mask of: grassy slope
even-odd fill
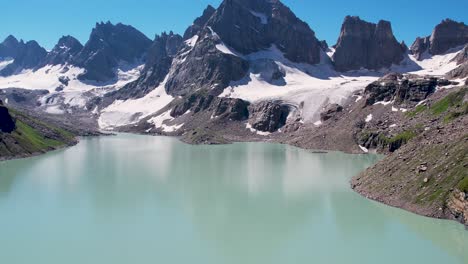
[[[16,129],[11,133],[0,133],[0,159],[6,159],[24,157],[60,148],[65,146],[72,145],[76,143],[75,137],[72,133],[57,127],[45,123],[37,119],[32,118],[13,109],[9,109],[11,115],[16,123]]]
[[[428,106],[420,106],[408,113],[408,117],[417,117],[426,120],[425,124],[432,124],[431,129],[411,138],[408,143],[396,152],[387,156],[384,160],[360,175],[353,180],[353,188],[360,193],[368,197],[390,205],[403,208],[420,214],[434,217],[451,218],[450,214],[446,209],[447,201],[452,191],[458,189],[464,192],[468,192],[468,128],[468,103],[463,101],[468,89],[464,88],[450,94]],[[427,171],[418,170],[422,166],[427,166]]]

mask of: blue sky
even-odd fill
[[[84,43],[88,38],[91,31],[97,21],[103,21],[120,22],[134,26],[152,39],[156,33],[172,30],[177,33],[182,33],[205,8],[209,4],[217,7],[222,0],[70,0],[14,0],[1,3],[2,14],[0,18],[0,40],[11,34],[26,40],[36,39],[42,46],[50,49],[62,35],[71,35],[76,37]],[[343,19],[346,15],[357,15],[366,20],[376,22],[381,18],[392,22],[394,32],[398,40],[403,40],[411,44],[416,37],[422,35],[429,35],[434,26],[445,18],[450,18],[467,23],[468,0],[402,0],[382,1],[360,0],[323,0],[319,1],[307,0],[283,0],[296,14],[300,18],[308,23],[315,32],[319,39],[325,39],[331,45],[336,42]]]

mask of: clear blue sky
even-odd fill
[[[216,7],[220,4],[222,0],[71,0],[4,0],[0,5],[2,10],[0,18],[0,41],[10,34],[25,40],[37,40],[40,44],[48,49],[52,48],[61,36],[70,34],[85,43],[96,21],[110,21],[114,23],[120,22],[134,26],[152,39],[156,33],[172,30],[177,33],[182,33],[204,9],[209,3]],[[468,22],[468,0],[402,0],[382,1],[360,0],[328,0],[324,1],[302,0],[283,0],[296,14],[301,19],[307,22],[316,33],[319,39],[325,39],[331,45],[336,42],[343,19],[346,15],[357,15],[366,20],[373,22],[384,19],[392,22],[394,32],[398,40],[403,40],[411,44],[416,37],[422,35],[429,35],[434,26],[445,18],[451,18],[458,21]]]

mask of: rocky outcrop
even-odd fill
[[[9,113],[9,109],[4,106],[2,101],[0,99],[0,132],[7,133],[11,133],[15,128],[16,127],[15,122],[12,117]]]
[[[47,54],[47,51],[43,48],[35,41],[29,41],[25,43],[23,40],[17,41],[14,37],[10,36],[0,45],[0,57],[10,58],[14,59],[13,63],[8,65],[0,71],[0,76],[8,76],[14,74],[19,71],[25,69],[32,69],[36,67],[43,61]]]
[[[358,70],[362,68],[376,70],[389,67],[393,64],[398,64],[403,60],[405,51],[403,47],[397,41],[393,34],[390,22],[381,20],[376,24],[370,23],[362,20],[358,17],[347,16],[344,21],[338,41],[336,45],[336,50],[332,58],[337,70],[342,71]]]
[[[440,55],[445,53],[451,49],[468,43],[468,26],[462,22],[458,22],[448,19],[442,21],[439,25],[437,25],[430,36],[422,38],[418,37],[411,47],[410,49],[414,56],[419,60],[423,59],[423,56],[426,52],[431,55]]]
[[[245,120],[249,118],[249,108],[250,103],[240,99],[215,97],[208,94],[198,93],[194,93],[175,105],[170,114],[174,118],[180,117],[189,111],[196,114],[202,111],[207,111],[212,112],[211,117],[219,119],[237,121]]]
[[[449,210],[456,219],[468,226],[468,193],[466,193],[457,189],[455,189],[450,196],[448,202],[447,201],[447,206]]]
[[[320,63],[320,53],[321,49],[320,44],[314,33],[306,23],[297,18],[291,10],[279,1],[261,0],[224,0],[220,6],[210,19],[207,24],[213,31],[217,33],[225,44],[237,51],[243,54],[247,54],[270,48],[273,44],[284,53],[285,57],[294,62],[302,62],[312,64]]]
[[[249,122],[253,128],[259,131],[266,132],[274,132],[276,131],[285,125],[290,111],[289,107],[278,102],[264,101],[251,106],[250,113],[251,111],[251,116]]]
[[[145,66],[139,78],[135,81],[128,84],[119,90],[106,95],[106,97],[112,97],[113,99],[122,100],[141,98],[159,86],[169,72],[173,59],[181,46],[183,41],[181,35],[175,34],[172,31],[168,33],[164,32],[159,36],[158,34],[149,49],[146,61]]]
[[[59,40],[53,49],[49,52],[42,65],[64,65],[72,62],[75,56],[83,49],[83,45],[75,38],[71,36],[62,36]]]
[[[324,111],[321,112],[320,117],[322,122],[329,120],[333,118],[339,113],[343,111],[343,107],[340,105],[336,104],[332,104],[325,107]]]
[[[173,67],[170,73],[165,88],[168,93],[175,96],[182,96],[198,90],[208,91],[213,95],[217,95],[221,94],[231,81],[239,80],[247,74],[249,67],[249,63],[245,60],[235,55],[223,53],[215,47],[220,42],[219,38],[208,29],[204,29],[201,39],[188,53],[188,55],[183,54],[177,59],[181,62]]]
[[[452,70],[446,74],[446,78],[451,79],[462,79],[468,77],[468,61],[460,65],[456,68]],[[468,80],[468,79],[466,80],[467,82]]]
[[[191,26],[187,28],[183,36],[185,40],[192,38],[194,36],[199,34],[204,27],[208,21],[216,11],[216,9],[210,5],[208,5],[201,16],[196,19],[195,20]]]
[[[189,110],[194,113],[198,113],[199,112],[207,109],[212,105],[213,101],[216,98],[212,95],[210,95],[202,93],[195,93],[185,97],[182,102],[178,103],[172,110],[170,114],[173,117],[178,117],[184,114]]]
[[[85,73],[79,76],[79,79],[84,80],[101,81],[101,82],[110,80],[115,77],[115,69],[120,63],[133,64],[143,59],[148,50],[151,45],[151,40],[147,38],[144,34],[132,27],[121,23],[114,25],[109,22],[105,23],[97,23],[90,36],[90,38],[82,50],[73,61],[74,64],[85,69]]]
[[[395,104],[405,104],[414,105],[426,99],[427,97],[435,92],[437,86],[444,86],[452,84],[451,82],[444,79],[440,79],[435,77],[429,77],[405,75],[393,73],[387,75],[376,81],[370,84],[365,88],[366,104],[368,106],[372,105],[378,102],[385,102],[394,101]]]
[[[219,98],[215,106],[213,117],[216,117],[236,121],[240,121],[245,120],[249,118],[249,112],[248,108],[250,103],[240,99],[230,98]]]

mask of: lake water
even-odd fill
[[[0,163],[0,263],[9,264],[131,264],[150,263],[173,264],[225,264],[380,263],[468,263],[468,233],[463,226],[453,222],[429,219],[367,200],[352,191],[349,186],[350,178],[376,162],[379,157],[371,155],[349,155],[341,153],[317,154],[284,145],[256,143],[246,143],[221,146],[190,146],[171,138],[128,135],[83,139],[77,146],[37,157]]]

